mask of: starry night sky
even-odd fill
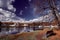
[[[31,1],[27,0],[15,0],[15,2],[13,2],[13,6],[17,9],[16,10],[15,14],[20,17],[25,19],[28,20],[35,18],[37,17],[35,16],[40,16],[44,14],[40,14],[36,15],[38,14],[35,15],[33,11],[33,7],[32,0]],[[42,8],[42,6],[37,4],[39,4],[39,1],[42,1],[44,0],[38,0],[38,1],[34,0],[38,3],[34,6],[41,6]],[[47,4],[47,2],[44,3],[45,6],[45,3]],[[41,2],[42,4],[43,5],[43,3]],[[48,8],[47,10],[49,10]],[[59,1],[60,0],[58,0],[58,1]],[[60,5],[60,4],[59,3],[59,5]],[[46,5],[47,6],[49,5]],[[40,7],[38,7],[38,8],[39,8]],[[45,11],[44,10],[44,12],[45,12]],[[47,12],[46,11],[46,13],[47,13]]]

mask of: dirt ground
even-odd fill
[[[50,30],[48,29],[43,29],[45,30],[40,30],[32,32],[20,33],[12,35],[4,36],[5,37],[0,37],[0,40],[4,39],[5,40],[60,40],[60,30],[53,29],[53,32],[57,34],[52,36],[46,37],[45,36],[46,32]]]

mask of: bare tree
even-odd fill
[[[56,6],[54,0],[48,0],[50,7],[51,11],[52,9],[52,14],[54,15],[56,20],[57,20],[58,24],[58,28],[60,25],[60,15],[59,14]]]

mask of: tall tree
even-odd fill
[[[52,13],[55,17],[55,18],[58,22],[58,26],[60,26],[60,15],[59,14],[56,6],[54,0],[48,0],[50,7],[51,11],[52,9]]]

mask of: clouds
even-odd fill
[[[25,20],[21,18],[16,16],[15,14],[9,11],[5,10],[4,11],[1,7],[0,10],[0,19],[1,17],[0,21],[9,21],[20,22],[24,21]]]
[[[48,15],[42,16],[34,19],[27,21],[30,22],[52,22],[50,21],[54,20],[54,16],[50,14]]]
[[[1,17],[0,21],[3,21],[1,20],[6,21],[19,22],[24,22],[22,23],[27,22],[48,22],[53,20],[54,18],[51,14],[43,16],[33,19],[32,19],[28,21],[27,21],[24,19],[16,16],[15,14],[5,10],[1,9],[0,10],[0,19]],[[2,16],[1,14],[2,12]]]
[[[21,10],[20,13],[20,15],[23,15],[23,10]]]
[[[38,7],[38,5],[36,5],[34,8],[32,3],[32,5],[30,5],[30,7],[26,6],[23,7],[25,8],[24,10],[20,10],[20,13],[17,13],[20,17],[16,16],[16,14],[9,11],[8,10],[11,10],[14,11],[14,12],[17,11],[13,6],[13,5],[11,5],[11,1],[14,1],[14,0],[10,0],[7,2],[7,8],[8,8],[8,10],[4,10],[4,9],[0,8],[0,15],[1,15],[1,19],[0,19],[1,21],[4,20],[4,21],[14,21],[14,22],[39,22],[39,21],[50,21],[50,18],[52,20],[53,19],[52,16],[51,17],[49,15],[44,15],[48,13],[49,14],[49,11],[50,11],[49,9],[44,10],[43,13],[40,14],[40,11],[35,15],[36,9],[38,11],[40,7]],[[25,20],[25,18],[30,20],[28,21]],[[58,6],[58,10],[60,6]],[[38,16],[37,18],[36,16]],[[31,1],[31,0],[28,1]],[[23,2],[23,1],[20,1]],[[22,5],[21,8],[23,5]],[[45,16],[43,17],[43,16]],[[3,18],[5,18],[3,19]],[[7,1],[7,0],[6,0]],[[39,0],[38,0],[39,1]],[[39,3],[38,3],[39,4]],[[16,5],[17,5],[17,4]],[[37,7],[36,6],[37,6]],[[27,8],[27,9],[26,9]],[[26,10],[25,9],[26,9]],[[37,9],[38,9],[38,10]],[[41,14],[42,14],[42,15]],[[48,17],[49,16],[49,17]],[[22,18],[21,18],[22,17]],[[44,20],[43,20],[44,19]]]
[[[6,8],[8,8],[6,10],[5,9],[4,10],[2,5],[4,5],[4,4],[1,4],[1,6],[0,6],[1,8],[0,8],[0,17],[1,18],[0,21],[8,21],[9,22],[9,21],[13,21],[13,22],[23,22],[25,20],[17,16],[16,16],[16,14],[14,13],[17,10],[13,7],[13,5],[10,3],[15,0],[0,0],[2,3],[5,2]],[[13,11],[13,12],[10,12]],[[10,10],[12,10],[10,11]],[[4,7],[5,8],[5,7]]]
[[[0,6],[2,6],[2,4],[3,4],[1,0],[0,1]]]

